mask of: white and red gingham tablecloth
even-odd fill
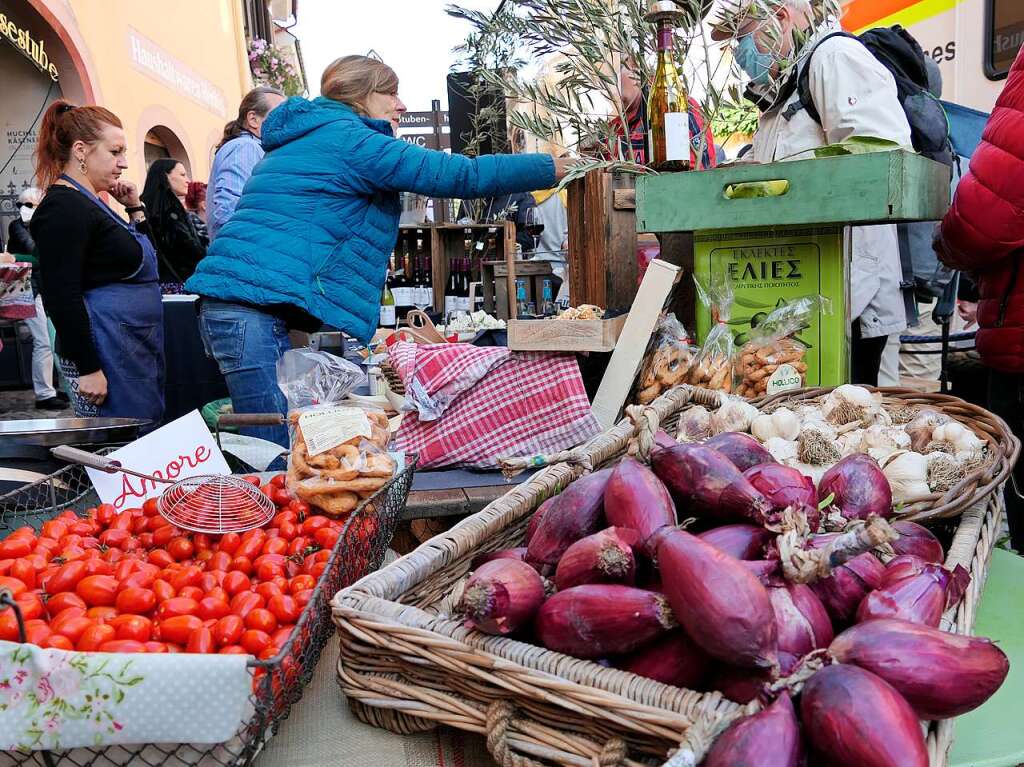
[[[390,360],[405,385],[408,409],[395,438],[395,450],[418,453],[420,469],[453,466],[494,469],[501,457],[552,453],[573,447],[596,435],[601,429],[591,410],[574,354],[552,353],[514,353],[503,347],[477,347],[467,344],[417,344],[401,342],[389,347]]]

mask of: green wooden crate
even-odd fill
[[[674,173],[638,177],[636,187],[636,215],[638,232],[654,233],[788,225],[859,224],[941,219],[949,207],[949,167],[908,151],[898,150],[760,165],[742,164],[709,171]],[[727,197],[737,184],[784,180],[785,192],[776,196],[748,198]]]
[[[843,227],[836,225],[811,227],[778,227],[698,232],[695,237],[695,274],[706,286],[713,274],[725,275],[735,295],[728,323],[738,347],[747,342],[751,329],[776,308],[801,297],[821,295],[831,303],[831,313],[814,313],[807,328],[796,337],[808,347],[804,360],[808,366],[804,382],[808,386],[836,386],[849,380],[848,278],[843,250]],[[698,340],[702,343],[710,330],[712,321],[707,307],[699,306],[696,311]]]

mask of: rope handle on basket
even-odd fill
[[[678,748],[669,752],[668,758],[661,767],[697,767],[704,759],[717,737],[739,719],[755,714],[762,709],[761,703],[756,700],[728,714],[706,715],[694,721],[688,728]]]
[[[577,464],[587,473],[591,473],[594,467],[590,456],[580,448],[576,448],[547,455],[537,455],[526,457],[507,457],[498,459],[503,474],[507,479],[511,479],[526,470],[545,467],[551,465],[564,462]]]
[[[486,742],[488,750],[500,767],[545,767],[542,763],[525,756],[514,753],[508,741],[510,729],[514,720],[515,708],[508,700],[499,700],[492,703],[486,711],[486,719],[487,735]],[[625,742],[618,738],[612,738],[607,741],[593,761],[594,767],[625,767],[627,750]]]

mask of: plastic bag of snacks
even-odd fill
[[[641,404],[648,404],[669,388],[687,382],[697,355],[697,348],[691,345],[689,336],[683,325],[671,312],[660,318],[650,341],[638,381],[637,401]]]
[[[732,332],[728,324],[734,298],[733,290],[726,275],[713,275],[706,287],[694,276],[699,299],[710,311],[713,325],[697,357],[695,364],[691,369],[688,383],[693,385],[731,393],[733,389],[735,346]]]
[[[807,365],[804,359],[808,347],[796,337],[797,333],[808,327],[812,315],[817,312],[828,313],[832,309],[829,300],[819,296],[798,298],[774,310],[759,324],[749,332],[750,340],[740,349],[737,375],[739,382],[737,393],[742,396],[752,398],[798,388],[804,386]]]
[[[288,419],[291,451],[289,457],[286,486],[291,494],[328,515],[338,517],[353,511],[361,501],[379,490],[395,473],[396,463],[387,451],[390,434],[388,420],[383,412],[340,404],[365,377],[356,365],[327,353],[301,349],[286,352],[277,368],[278,384],[287,397],[289,408]]]

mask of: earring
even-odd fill
[[[84,158],[80,158],[78,162],[80,171],[82,175],[87,175],[87,169],[86,164]]]

